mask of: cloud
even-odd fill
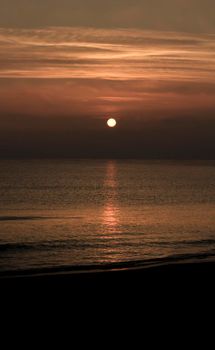
[[[200,110],[203,115],[215,110],[215,35],[198,35],[182,33],[149,31],[133,29],[67,28],[14,29],[0,29],[0,107],[1,127],[6,116],[13,115],[57,116],[68,116],[72,118],[83,116],[93,118],[106,115],[122,115],[126,118],[147,118],[159,116],[193,114]]]
[[[0,48],[1,52],[0,65],[0,78],[79,78],[119,80],[161,80],[207,82],[214,82],[213,74],[215,69],[215,35],[196,35],[172,33],[153,32],[137,30],[109,30],[78,28],[50,28],[46,29],[29,30],[7,29],[0,29]]]

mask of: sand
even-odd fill
[[[13,286],[17,287],[30,286],[30,285],[37,286],[48,287],[53,285],[69,288],[73,291],[81,290],[84,288],[90,289],[97,288],[113,288],[117,289],[130,288],[140,290],[155,287],[163,288],[162,285],[192,287],[195,285],[204,285],[214,290],[215,265],[214,261],[197,262],[161,263],[144,266],[128,267],[121,267],[111,268],[107,266],[106,269],[92,268],[87,270],[85,269],[78,269],[75,271],[68,268],[62,269],[52,269],[28,271],[23,271],[19,273],[7,274],[0,275],[0,282],[1,288]]]

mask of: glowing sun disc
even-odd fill
[[[108,118],[107,125],[112,128],[116,126],[117,123],[115,119],[111,118],[109,120]]]

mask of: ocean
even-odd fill
[[[143,263],[173,259],[215,259],[215,161],[158,161],[136,160],[45,160],[0,160],[0,272],[42,269],[57,269],[97,266],[101,268],[107,266],[132,266]]]

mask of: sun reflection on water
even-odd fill
[[[104,181],[104,185],[106,197],[106,200],[103,213],[103,222],[104,228],[107,233],[113,233],[118,231],[119,229],[119,208],[117,202],[117,190],[118,186],[117,179],[117,167],[115,161],[110,160],[107,163],[105,180]]]

